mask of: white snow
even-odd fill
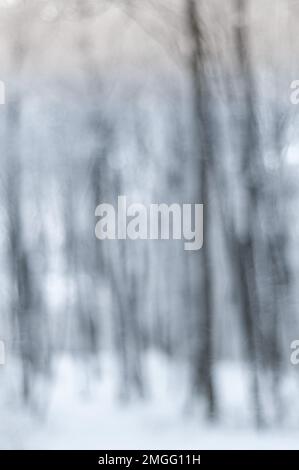
[[[59,360],[56,366],[56,380],[48,399],[46,416],[35,415],[31,412],[24,412],[22,407],[18,413],[12,397],[1,404],[0,449],[186,449],[299,449],[299,430],[289,428],[258,431],[247,422],[249,414],[246,395],[247,384],[241,373],[241,369],[227,364],[222,365],[217,374],[218,383],[226,384],[222,389],[221,416],[221,425],[209,425],[203,420],[198,408],[188,400],[188,390],[184,385],[187,372],[181,364],[170,367],[167,360],[162,356],[153,353],[148,359],[147,368],[152,386],[150,395],[143,401],[139,399],[124,405],[117,397],[117,377],[113,361],[108,357],[102,358],[101,369],[98,379],[82,368],[82,363],[66,358]]]

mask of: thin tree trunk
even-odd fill
[[[199,202],[204,204],[204,245],[199,255],[200,283],[198,302],[200,320],[199,325],[199,344],[196,362],[196,384],[198,391],[202,392],[207,402],[207,410],[209,418],[212,419],[216,417],[216,401],[213,371],[213,318],[212,287],[213,283],[210,254],[210,190],[209,186],[210,180],[208,169],[209,162],[213,156],[212,131],[206,98],[208,90],[206,81],[205,60],[203,48],[203,38],[198,10],[199,1],[187,0],[187,23],[192,44],[191,61],[191,76],[194,93],[195,131],[197,138],[196,144],[198,151],[197,157],[198,179],[198,194]]]

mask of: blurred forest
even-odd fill
[[[150,371],[148,356],[155,354],[167,362],[185,388],[184,408],[199,409],[197,421],[226,422],[223,386],[236,398],[240,381],[248,397],[237,413],[245,413],[248,425],[261,429],[299,420],[299,409],[293,408],[299,383],[299,370],[290,364],[290,343],[299,338],[298,293],[299,278],[298,209],[299,148],[297,106],[290,103],[290,83],[299,78],[297,59],[299,48],[297,29],[299,2],[290,0],[0,0],[0,78],[6,85],[6,103],[0,106],[0,147],[1,169],[0,194],[0,249],[2,262],[0,272],[0,339],[6,343],[6,365],[0,367],[0,406],[10,410],[29,409],[31,414],[46,416],[60,362],[68,358],[89,388],[111,371],[103,366],[107,357],[114,358],[115,399],[123,405],[150,400],[153,379],[159,381],[158,368]],[[105,201],[116,205],[119,194],[137,203],[204,203],[204,246],[199,252],[185,252],[181,241],[98,241],[95,236],[95,207]]]

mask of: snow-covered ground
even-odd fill
[[[217,376],[222,385],[221,413],[222,419],[220,425],[210,425],[203,422],[198,409],[187,400],[188,392],[184,384],[189,382],[184,380],[187,372],[183,366],[170,367],[164,357],[153,354],[148,359],[148,376],[151,380],[151,389],[145,401],[135,400],[126,405],[117,399],[117,376],[112,361],[107,357],[103,362],[98,380],[88,378],[87,372],[83,370],[82,364],[66,358],[59,361],[54,385],[47,399],[47,411],[45,416],[34,415],[17,409],[14,403],[14,397],[6,398],[1,405],[0,436],[0,449],[182,449],[299,449],[299,420],[294,418],[293,430],[290,426],[257,432],[248,421],[247,399],[246,394],[247,384],[239,369],[225,364],[219,369]]]

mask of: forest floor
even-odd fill
[[[191,394],[184,385],[186,372],[185,368],[178,365],[170,367],[168,361],[162,356],[153,353],[149,358],[147,366],[151,387],[145,400],[138,399],[125,404],[116,398],[117,383],[117,374],[111,372],[116,369],[108,357],[102,362],[98,380],[84,369],[81,364],[69,359],[60,360],[51,389],[43,404],[43,413],[27,413],[20,407],[16,409],[13,396],[1,403],[0,442],[0,449],[189,449],[299,449],[299,423],[297,410],[294,414],[294,422],[284,426],[258,431],[250,423],[246,377],[238,367],[225,363],[219,368],[217,376],[218,388],[221,392],[221,424],[208,424],[200,419],[201,411],[186,398]],[[290,384],[287,388],[287,394],[294,391]],[[44,394],[50,387],[45,387],[38,392]]]

